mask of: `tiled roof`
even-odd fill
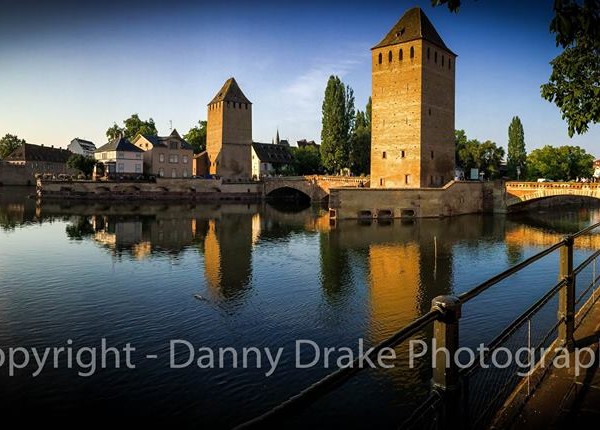
[[[233,77],[227,80],[223,86],[215,96],[209,104],[223,101],[227,101],[251,104],[251,103],[243,93]]]
[[[75,141],[83,148],[87,150],[95,151],[96,147],[94,143],[90,141],[78,138],[74,138],[71,143],[75,142]]]
[[[143,150],[132,144],[130,141],[123,137],[113,139],[111,142],[110,142],[102,146],[95,151],[96,153],[102,152],[113,151],[134,152],[143,152]]]
[[[423,11],[419,7],[415,7],[406,12],[384,38],[383,40],[373,47],[373,49],[401,43],[419,39],[424,39],[452,53],[446,45],[434,27]]]
[[[176,129],[174,129],[169,136],[164,137],[152,135],[140,135],[144,138],[150,142],[155,147],[167,147],[167,142],[170,140],[178,140],[181,144],[181,149],[187,149],[191,150],[193,149],[189,143],[179,135]]]
[[[26,143],[16,149],[4,159],[7,161],[40,161],[61,163],[65,163],[73,153],[66,149],[43,146]]]
[[[253,142],[252,146],[257,155],[261,162],[274,163],[289,163],[293,158],[289,146],[283,145],[271,144],[265,143]]]

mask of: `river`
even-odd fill
[[[349,348],[353,352],[381,341],[429,309],[434,296],[464,292],[484,280],[600,218],[598,208],[574,207],[528,213],[517,217],[473,215],[444,219],[363,223],[348,221],[331,225],[326,210],[316,207],[245,205],[37,202],[26,197],[32,189],[0,187],[0,396],[6,417],[32,417],[31,410],[45,419],[68,417],[76,423],[128,420],[200,428],[227,428],[264,412],[335,369],[339,351],[332,352],[327,369],[322,348]],[[407,368],[406,347],[401,347],[393,369],[367,369],[288,423],[292,426],[329,425],[369,428],[370,423],[393,429],[427,392],[432,370],[422,363],[414,369]],[[461,325],[461,344],[473,346],[490,340],[557,281],[557,254],[553,254],[465,305]],[[211,369],[207,352],[231,346],[220,367],[217,353]],[[282,352],[276,367],[270,370],[266,349]],[[51,351],[43,367],[36,362],[32,349]],[[321,350],[316,365],[306,368],[295,366],[299,356],[305,365],[317,357],[313,344]],[[576,249],[576,263],[588,255],[592,245]],[[247,355],[248,369],[242,369],[242,348],[258,348]],[[108,350],[103,368],[99,354],[103,343]],[[545,325],[555,316],[555,308],[542,320]],[[55,363],[51,359],[62,346],[64,350]],[[81,353],[78,360],[75,352],[83,347],[92,348]],[[126,344],[133,348],[125,362]],[[235,369],[232,350],[239,354]],[[98,357],[93,369],[91,356]]]

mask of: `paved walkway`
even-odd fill
[[[600,325],[600,299],[588,314],[579,328],[575,332],[577,347],[589,347],[594,350],[595,362],[589,369],[582,369],[577,377],[574,367],[567,369],[552,368],[511,426],[514,429],[556,429],[583,425],[600,420],[600,352],[599,347]],[[589,353],[583,351],[580,359],[582,363],[588,363]],[[570,363],[574,363],[574,354],[570,354]]]

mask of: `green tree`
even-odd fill
[[[125,124],[123,128],[119,127],[116,123],[106,131],[106,136],[111,140],[123,135],[126,139],[132,139],[139,134],[150,135],[157,135],[158,133],[153,119],[151,118],[146,121],[140,119],[138,113],[132,115],[122,122]]]
[[[322,170],[321,156],[319,150],[316,146],[306,146],[304,147],[292,147],[291,149],[293,157],[292,166],[293,173],[299,175],[304,175],[320,173]]]
[[[525,172],[527,155],[525,145],[523,127],[519,117],[514,116],[508,129],[508,145],[507,162],[508,174],[511,179],[517,179],[527,174]]]
[[[350,135],[355,114],[354,109],[354,98],[352,88],[344,86],[343,82],[336,76],[330,76],[326,87],[322,110],[321,155],[323,165],[328,172],[336,172],[346,167],[349,167],[350,157]]]
[[[350,154],[350,164],[353,173],[360,174],[369,174],[370,170],[371,133],[371,125],[370,121],[371,117],[371,99],[370,97],[364,112],[357,110],[351,137]]]
[[[206,148],[207,126],[207,121],[199,121],[197,126],[190,129],[188,133],[184,135],[184,139],[191,145],[195,154],[203,152]]]
[[[457,165],[463,168],[467,174],[472,168],[476,168],[483,172],[486,179],[493,179],[499,177],[500,169],[500,165],[505,153],[503,148],[498,146],[493,142],[488,140],[482,143],[475,139],[467,140],[464,130],[456,130],[455,135],[457,146],[456,154],[457,156]]]
[[[553,7],[554,15],[549,27],[550,31],[555,35],[556,46],[563,48],[563,52],[551,61],[552,71],[548,83],[541,85],[541,96],[549,101],[554,102],[561,111],[563,119],[567,122],[569,136],[586,133],[590,123],[600,123],[600,0],[556,0]],[[434,6],[446,4],[452,12],[457,12],[461,4],[461,0],[431,0]]]
[[[26,141],[17,137],[16,135],[7,134],[0,139],[0,159],[4,159],[20,146],[26,143]]]
[[[455,130],[455,162],[456,166],[466,169],[463,158],[462,158],[461,154],[464,154],[464,150],[467,144],[467,137],[465,131],[461,129],[462,130]]]
[[[593,165],[594,157],[583,149],[577,146],[567,146],[555,147],[548,145],[532,151],[527,157],[528,175],[529,180],[535,180],[541,178],[564,181],[570,181],[579,178],[590,178],[593,174]]]
[[[87,176],[91,175],[96,164],[96,160],[90,157],[87,157],[80,154],[72,154],[67,161],[67,167],[78,170]]]

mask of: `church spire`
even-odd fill
[[[277,129],[275,141],[275,144],[279,145],[280,143],[280,139],[279,135],[278,128]]]

